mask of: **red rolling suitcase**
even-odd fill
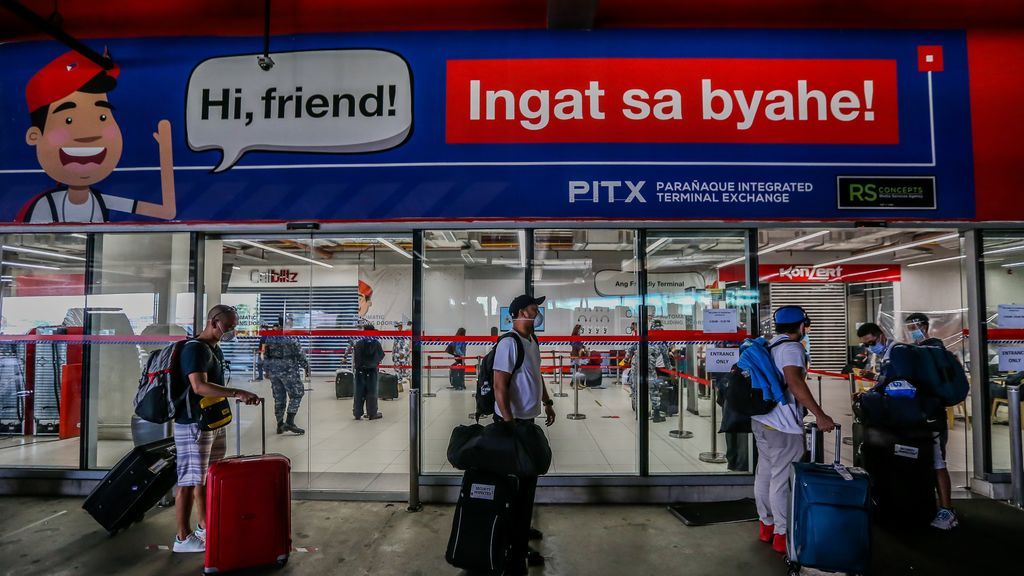
[[[265,410],[261,409],[261,426],[263,445],[263,456],[238,456],[211,463],[207,480],[207,534],[204,573],[213,574],[272,564],[283,566],[287,563],[291,549],[290,482],[290,460],[281,454],[266,454]],[[236,402],[236,414],[241,403]]]

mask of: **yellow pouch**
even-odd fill
[[[232,414],[229,401],[226,397],[204,397],[200,399],[200,410],[199,425],[201,430],[215,430],[228,425],[232,420]]]

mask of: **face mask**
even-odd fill
[[[231,330],[222,334],[220,338],[220,342],[230,342],[234,340],[236,335],[236,330]]]
[[[917,329],[911,331],[912,338],[915,342],[919,342],[925,340],[925,336],[924,331]]]
[[[542,316],[538,316],[533,318],[517,318],[512,321],[515,322],[530,322],[536,324],[542,321]]]
[[[879,355],[883,354],[885,350],[885,345],[880,342],[876,341],[876,342],[868,347],[868,350],[874,354]]]

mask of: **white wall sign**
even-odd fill
[[[1012,371],[1019,371],[1024,370],[1024,348],[1000,348],[998,354],[998,363],[999,371],[1003,372]]]
[[[356,286],[358,281],[357,270],[354,266],[335,266],[329,269],[319,267],[315,270],[311,270],[311,265],[298,265],[268,266],[264,267],[246,266],[237,267],[233,269],[229,282],[229,288],[298,287],[325,287]]]
[[[738,319],[738,309],[705,309],[703,312],[703,330],[707,333],[734,333],[737,331]]]
[[[597,294],[604,296],[635,296],[638,292],[638,281],[636,273],[613,270],[600,270],[595,275],[594,281]],[[673,294],[682,293],[685,288],[692,287],[704,288],[703,278],[699,274],[691,273],[648,273],[648,293]]]
[[[720,373],[729,372],[734,364],[738,361],[740,354],[739,348],[708,348],[706,351],[706,371],[712,373]]]
[[[1010,304],[1000,304],[998,307],[997,323],[1000,328],[1024,328],[1024,305]]]

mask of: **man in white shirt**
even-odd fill
[[[535,323],[541,321],[539,306],[544,302],[545,297],[535,298],[525,294],[516,297],[509,306],[509,314],[512,319],[514,336],[522,345],[523,359],[519,370],[515,368],[519,347],[512,338],[504,338],[499,341],[495,354],[494,365],[495,420],[513,425],[517,422],[531,422],[541,414],[543,405],[546,426],[552,426],[556,416],[542,377],[540,350],[534,331]],[[519,492],[514,507],[510,538],[510,549],[505,574],[517,576],[527,574],[526,562],[532,515],[538,477],[519,477]]]
[[[806,382],[807,354],[801,342],[805,337],[811,322],[804,309],[798,306],[784,306],[775,311],[774,318],[777,335],[771,340],[771,353],[775,366],[784,380],[786,403],[779,403],[768,414],[752,416],[752,431],[758,451],[758,461],[755,476],[755,500],[760,520],[760,541],[771,542],[774,551],[785,554],[789,500],[791,489],[789,482],[790,466],[802,459],[804,452],[804,435],[803,420],[807,409],[815,416],[819,429],[830,433],[836,425],[814,399]]]

